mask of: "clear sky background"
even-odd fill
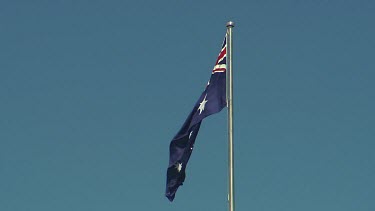
[[[375,210],[375,127],[375,40],[375,2],[369,1],[220,1],[102,1],[86,0],[26,1],[0,0],[0,211],[30,211],[177,210],[181,211],[202,210],[227,211],[227,149],[226,110],[204,120],[188,168],[185,184],[178,191],[174,202],[170,203],[164,196],[169,143],[184,121],[208,81],[226,30],[225,23],[232,19],[236,24],[234,31],[234,84],[236,209],[242,210],[272,211],[276,210],[295,211],[371,211]]]

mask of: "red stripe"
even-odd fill
[[[216,64],[218,64],[219,60],[223,58],[226,53],[226,46],[220,53],[217,59]]]
[[[216,68],[218,69],[214,69],[212,72],[225,71],[226,71],[226,68]]]

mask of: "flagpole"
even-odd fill
[[[229,207],[229,211],[235,211],[234,200],[234,163],[233,140],[233,79],[232,56],[232,43],[232,29],[234,26],[234,22],[230,21],[226,24],[227,30],[227,42],[228,50],[227,48],[228,67],[226,75],[227,75],[227,96],[228,118],[228,168],[229,188],[228,199]]]

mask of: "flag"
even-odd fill
[[[175,198],[175,194],[179,186],[183,185],[185,178],[185,170],[192,152],[197,135],[202,121],[207,116],[220,112],[226,105],[226,36],[225,38],[222,47],[214,67],[209,81],[206,87],[182,127],[172,140],[170,144],[170,150],[169,165],[167,171],[166,191],[165,195],[171,202]]]

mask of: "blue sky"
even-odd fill
[[[234,85],[236,210],[294,210],[367,211],[374,210],[375,179],[375,133],[374,58],[375,52],[374,1],[204,1],[197,3],[186,1],[71,1],[67,0],[45,1],[19,1],[1,0],[0,12],[0,210],[9,211],[158,210],[227,210],[227,152],[226,111],[221,112],[204,120],[190,161],[184,186],[180,187],[174,202],[170,203],[164,196],[169,143],[182,124],[208,80],[226,30],[225,25],[228,20],[235,20],[234,37]]]

